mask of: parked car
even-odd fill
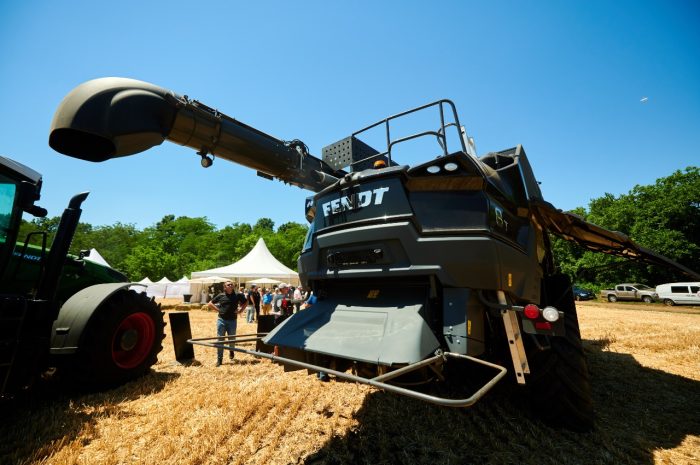
[[[642,301],[646,303],[650,303],[658,300],[658,295],[654,289],[646,285],[637,283],[625,283],[616,285],[614,289],[605,289],[601,291],[601,296],[611,302],[616,302],[619,300],[623,300]]]
[[[591,291],[581,288],[577,286],[572,286],[572,290],[576,301],[583,301],[588,300],[595,299],[595,294]]]
[[[670,283],[662,284],[656,287],[656,291],[659,295],[659,299],[666,305],[671,306],[678,304],[700,305],[700,282],[683,282],[679,283]]]

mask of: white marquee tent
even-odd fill
[[[191,302],[195,302],[206,303],[208,300],[210,287],[216,283],[221,283],[229,280],[229,278],[218,276],[208,276],[210,277],[198,278],[193,278],[189,280],[190,285],[189,292],[192,295]]]
[[[165,277],[155,283],[147,277],[138,282],[138,284],[130,287],[138,292],[145,291],[148,297],[165,298],[172,298],[181,297],[185,294],[189,293],[190,287],[190,282],[184,275],[179,281],[172,282]]]
[[[222,267],[192,273],[192,278],[204,278],[214,276],[222,276],[240,282],[245,282],[254,283],[256,279],[270,278],[268,279],[283,281],[295,285],[299,283],[299,278],[297,273],[280,262],[271,254],[262,238],[260,238],[253,249],[244,257],[235,263]]]
[[[188,279],[183,276],[180,280],[173,282],[164,277],[159,281],[149,284],[146,291],[148,297],[171,298],[182,297],[184,294],[189,293],[190,284]]]
[[[91,248],[89,254],[83,258],[85,259],[104,266],[111,267],[107,261],[103,258],[95,248]]]

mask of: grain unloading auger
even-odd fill
[[[334,171],[318,158],[309,155],[305,145],[299,140],[284,142],[225,115],[199,102],[145,82],[121,78],[105,78],[87,82],[73,90],[63,101],[53,120],[49,142],[52,148],[62,153],[93,162],[98,162],[142,152],[167,140],[196,149],[203,167],[211,166],[214,155],[256,170],[262,177],[275,178],[316,192],[334,181]]]
[[[389,117],[323,149],[322,160],[309,154],[303,142],[278,140],[200,103],[148,83],[128,79],[108,78],[83,83],[64,98],[53,120],[49,145],[62,153],[94,162],[134,154],[169,140],[195,149],[206,167],[213,155],[250,167],[266,178],[275,178],[316,192],[305,204],[310,229],[297,266],[302,284],[312,289],[319,300],[311,309],[295,313],[263,338],[265,344],[278,347],[278,356],[234,346],[246,338],[229,341],[225,346],[284,363],[286,367],[320,371],[442,405],[470,406],[504,376],[507,365],[512,367],[515,380],[531,389],[527,398],[544,419],[576,429],[589,429],[593,423],[589,381],[569,279],[556,273],[548,237],[550,231],[593,250],[669,266],[693,276],[693,271],[635,244],[620,233],[608,231],[560,211],[544,200],[522,146],[477,158],[451,101],[443,100]],[[410,389],[404,383],[451,377],[472,377],[474,363],[493,371],[477,392],[465,399],[444,399]],[[427,161],[410,167],[395,163],[397,145],[426,138],[437,141],[436,153],[425,153]],[[392,139],[392,125],[399,119],[430,110],[436,114],[436,128]],[[386,148],[380,152],[360,138],[376,128],[386,133]],[[372,169],[373,161],[384,160],[387,167]],[[198,340],[195,344],[220,345],[209,340]]]

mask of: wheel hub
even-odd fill
[[[123,369],[130,369],[135,368],[147,359],[156,341],[155,324],[150,316],[143,312],[137,312],[126,317],[120,324],[114,333],[112,344],[112,359],[117,366]]]
[[[122,350],[127,351],[131,350],[135,347],[138,342],[138,331],[135,329],[128,329],[127,331],[123,332],[121,336],[119,345]]]

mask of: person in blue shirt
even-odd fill
[[[270,313],[272,306],[272,302],[273,296],[270,290],[266,288],[265,288],[263,293],[262,300],[262,314],[265,315],[271,314]]]

